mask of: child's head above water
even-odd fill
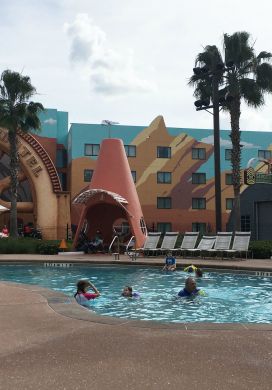
[[[122,296],[127,297],[132,297],[132,287],[130,286],[125,286],[122,292]]]
[[[77,291],[80,292],[87,292],[85,291],[91,287],[91,283],[86,279],[82,279],[77,282]]]

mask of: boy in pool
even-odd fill
[[[83,306],[87,304],[89,300],[92,300],[99,297],[100,293],[94,285],[89,281],[85,279],[83,280],[79,280],[77,283],[77,291],[75,295],[74,296],[78,304],[83,305]],[[94,291],[93,293],[87,292],[90,288]]]
[[[165,271],[176,271],[176,261],[175,257],[173,257],[171,252],[169,252],[168,251],[167,256],[165,260],[165,264],[162,270]]]
[[[133,290],[131,286],[125,286],[121,294],[123,297],[132,298],[139,298],[140,296],[141,295],[137,292],[133,292]]]

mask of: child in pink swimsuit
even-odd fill
[[[90,300],[92,300],[99,297],[100,295],[99,291],[97,289],[92,283],[87,280],[79,280],[77,283],[77,291],[75,295],[74,296],[77,302],[81,305],[85,306],[88,302]],[[91,293],[87,291],[91,288],[94,291]]]

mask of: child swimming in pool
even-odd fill
[[[96,287],[89,281],[85,279],[77,281],[77,291],[75,295],[74,296],[78,304],[83,305],[83,306],[87,304],[89,300],[92,300],[99,297],[100,293]],[[94,291],[93,293],[87,292],[90,288]]]
[[[131,286],[125,286],[121,294],[123,297],[132,298],[140,298],[140,294],[137,292],[133,292],[133,290]]]

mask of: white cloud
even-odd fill
[[[250,143],[242,141],[241,144],[242,145],[244,149],[257,149],[255,148],[260,149],[261,147],[262,146],[251,144],[253,143]]]
[[[118,52],[117,50],[110,48],[106,34],[99,26],[95,25],[92,19],[86,14],[78,14],[74,22],[65,24],[64,28],[70,40],[71,48],[70,57],[70,61],[80,67],[89,76],[92,90],[103,95],[124,95],[129,93],[154,91],[155,86],[147,80],[137,75],[133,50],[127,50],[127,52]]]
[[[51,118],[48,119],[43,122],[46,124],[52,125],[55,125],[57,121],[55,119]]]
[[[214,137],[213,135],[209,135],[209,136],[203,138],[199,141],[207,144],[212,144],[213,146],[214,142]],[[224,139],[220,137],[220,145],[226,147],[231,147],[232,145],[231,141],[229,140]]]
[[[254,145],[254,144],[243,141],[241,143],[244,149],[249,149],[262,148],[258,145]],[[224,139],[220,137],[220,145],[227,148],[232,148],[232,142],[229,140]],[[208,144],[214,144],[214,137],[213,135],[209,135],[209,136],[203,138],[199,141]]]

